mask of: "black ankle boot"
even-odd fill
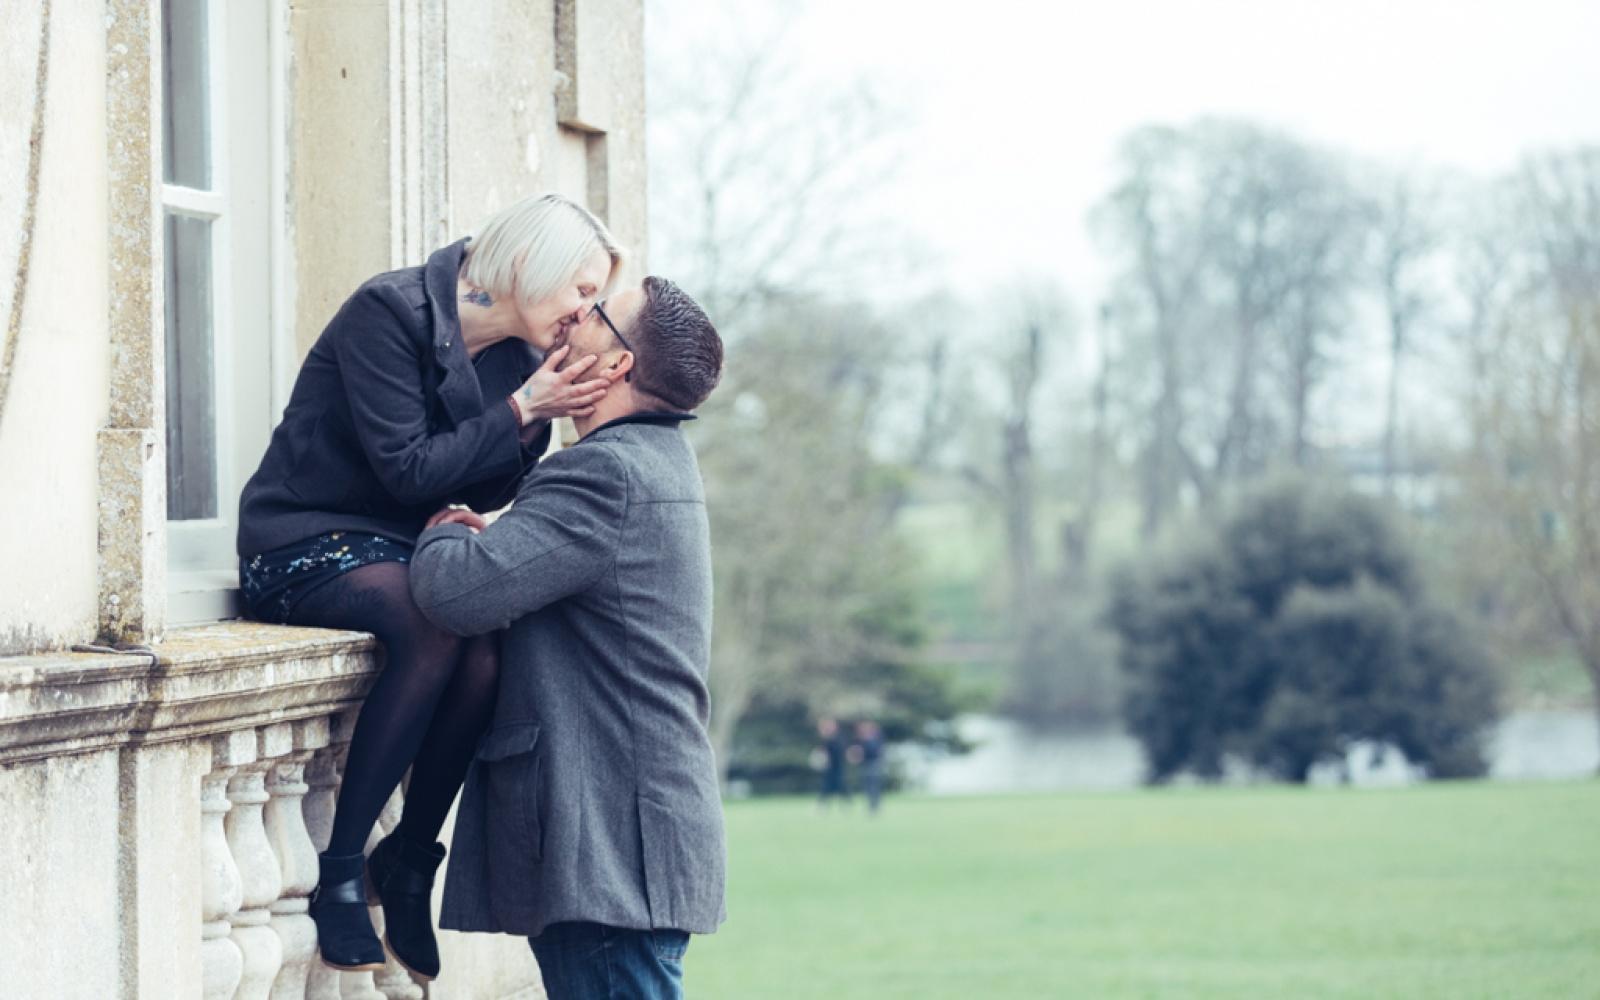
[[[319,950],[325,965],[347,971],[377,971],[384,967],[384,952],[372,926],[365,899],[364,880],[364,859],[361,853],[334,856],[322,852],[319,856],[319,884],[310,896],[308,912],[316,924]]]
[[[397,829],[375,847],[368,862],[371,881],[382,904],[385,924],[384,942],[393,956],[416,977],[430,981],[439,975],[440,962],[431,913],[431,898],[434,875],[446,852],[442,844],[424,846],[405,837]]]

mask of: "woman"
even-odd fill
[[[448,503],[489,511],[509,501],[522,474],[544,451],[553,417],[587,415],[604,392],[604,380],[576,381],[593,357],[556,370],[568,349],[549,350],[564,331],[580,321],[616,278],[622,253],[604,225],[582,207],[556,195],[527,198],[497,215],[477,235],[434,252],[425,265],[378,275],[359,288],[324,330],[303,364],[283,419],[242,496],[238,545],[242,594],[250,617],[263,621],[373,632],[385,649],[385,664],[358,714],[329,841],[310,906],[324,963],[345,970],[381,969],[385,954],[369,920],[363,883],[363,847],[380,811],[408,767],[412,770],[400,826],[375,848],[367,869],[384,909],[389,950],[412,971],[430,980],[440,971],[429,900],[433,875],[445,852],[436,839],[492,710],[499,667],[494,635],[464,641],[429,624],[410,598],[407,563],[417,534]]]

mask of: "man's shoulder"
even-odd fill
[[[606,452],[626,472],[634,500],[677,500],[703,502],[700,472],[694,452],[680,424],[676,422],[639,421],[615,424],[596,431],[572,450],[580,451],[590,447],[596,452]]]
[[[599,443],[589,443],[586,439],[577,444],[562,448],[542,458],[523,479],[519,493],[523,498],[535,491],[562,488],[572,496],[589,495],[619,500],[626,495],[629,470],[618,450]]]

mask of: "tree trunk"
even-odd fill
[[[1591,644],[1592,648],[1582,651],[1582,659],[1591,683],[1595,716],[1597,742],[1600,742],[1600,641]],[[1600,777],[1600,765],[1597,765],[1597,777]]]
[[[1381,476],[1384,495],[1392,497],[1394,493],[1398,415],[1398,399],[1401,367],[1405,343],[1404,320],[1397,314],[1391,314],[1391,366],[1387,389],[1386,412],[1383,440]]]
[[[1032,401],[1039,373],[1043,332],[1039,323],[1033,322],[1025,329],[1022,350],[1012,362],[1010,413],[1002,429],[1002,482],[1013,608],[1019,625],[1025,628],[1033,621],[1031,610],[1037,577],[1036,554],[1034,476],[1031,436]]]
[[[1073,528],[1064,574],[1070,581],[1081,582],[1087,575],[1094,530],[1097,523],[1104,485],[1104,468],[1109,434],[1108,425],[1111,361],[1109,335],[1103,310],[1100,328],[1100,368],[1094,385],[1092,402],[1093,420],[1085,491],[1079,516]]]
[[[1183,477],[1177,437],[1181,431],[1180,394],[1182,382],[1176,337],[1169,327],[1163,326],[1158,333],[1158,346],[1160,373],[1160,389],[1155,405],[1152,437],[1145,459],[1142,534],[1147,539],[1156,535],[1175,504],[1178,481]]]
[[[1011,598],[1020,623],[1026,623],[1032,620],[1028,613],[1032,600],[1037,573],[1035,559],[1035,521],[1031,443],[1028,423],[1025,419],[1008,422],[1004,431],[1003,454],[1005,517],[1011,584]]]

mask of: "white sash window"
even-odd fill
[[[264,451],[273,421],[272,347],[277,322],[273,296],[274,198],[273,0],[162,0],[165,308],[166,414],[170,620],[175,623],[224,617],[234,612],[233,593],[237,585],[234,540],[240,491]]]

